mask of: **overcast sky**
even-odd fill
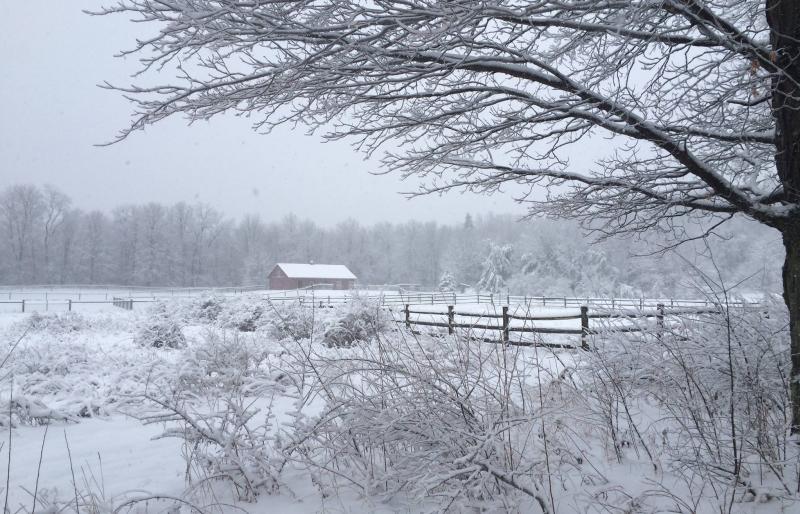
[[[507,195],[488,197],[456,194],[410,200],[398,193],[415,189],[415,183],[392,176],[376,176],[369,173],[380,170],[376,162],[366,161],[345,142],[323,143],[320,138],[284,128],[270,135],[255,134],[246,120],[230,117],[188,127],[185,120],[175,118],[140,133],[120,144],[100,149],[94,145],[108,140],[129,121],[130,104],[118,94],[96,87],[103,81],[127,85],[136,66],[135,59],[114,58],[116,51],[129,48],[145,27],[128,22],[122,17],[90,17],[81,11],[102,4],[100,0],[29,0],[0,2],[0,45],[4,60],[0,80],[0,94],[4,101],[0,126],[0,189],[12,183],[54,184],[72,197],[79,208],[108,210],[122,203],[196,201],[207,202],[233,216],[258,212],[266,220],[277,219],[291,212],[327,225],[351,217],[366,223],[415,219],[452,222],[461,220],[467,212],[523,212]]]

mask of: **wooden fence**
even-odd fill
[[[403,322],[409,330],[415,325],[432,327],[447,328],[449,334],[453,334],[457,329],[501,331],[500,339],[483,339],[487,341],[501,342],[507,344],[529,346],[572,347],[568,345],[536,342],[512,341],[510,335],[514,333],[581,335],[581,349],[588,349],[588,338],[591,334],[644,332],[650,329],[641,326],[607,327],[601,331],[590,328],[590,319],[609,319],[630,320],[652,318],[656,318],[656,334],[658,338],[664,330],[664,316],[673,316],[721,312],[718,308],[669,309],[663,304],[657,304],[655,311],[634,310],[611,312],[606,311],[590,312],[588,305],[580,306],[580,314],[548,315],[538,315],[509,313],[509,306],[502,306],[501,314],[485,313],[456,312],[453,305],[447,305],[447,312],[438,312],[411,310],[411,304],[406,304],[403,309],[404,317]],[[533,326],[512,326],[512,320],[519,320],[525,322],[559,321],[580,320],[580,328],[537,327]],[[415,320],[411,318],[411,314],[431,316],[446,316],[446,321],[440,322],[435,321]],[[456,316],[479,319],[476,323],[456,323]],[[480,323],[480,319],[491,320],[501,320],[501,324]]]
[[[113,300],[113,306],[127,310],[133,310],[134,300],[114,297]]]
[[[673,309],[680,308],[710,308],[716,305],[708,300],[682,299],[609,298],[587,297],[566,297],[488,294],[460,294],[452,292],[407,292],[399,293],[339,291],[294,290],[268,293],[250,291],[255,299],[277,303],[288,302],[298,302],[306,306],[329,307],[350,302],[357,298],[375,301],[386,307],[402,307],[408,305],[433,305],[452,306],[466,304],[477,304],[497,307],[518,305],[527,310],[537,307],[550,308],[579,308],[584,306],[595,309],[609,309],[615,311],[627,309],[642,310],[661,307]],[[99,292],[99,298],[90,299],[78,292],[76,298],[65,298],[45,291],[40,299],[25,298],[12,300],[11,295],[16,293],[8,293],[8,300],[0,300],[0,304],[18,305],[18,313],[40,309],[43,305],[45,311],[55,308],[71,311],[76,306],[85,304],[108,305],[129,310],[133,309],[134,304],[194,298],[199,298],[198,294],[180,294],[181,290],[162,290],[161,294],[153,293],[139,296],[132,293],[117,295]],[[248,290],[239,289],[226,291],[207,290],[207,294],[240,294]],[[757,302],[736,301],[729,303],[730,307],[757,305]]]

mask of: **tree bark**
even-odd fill
[[[772,84],[772,104],[776,135],[776,166],[787,203],[800,204],[800,85],[800,2],[793,0],[766,0],[766,12],[771,31],[772,60],[783,73],[773,73]],[[780,227],[786,252],[783,274],[784,298],[789,311],[791,360],[790,399],[792,405],[791,428],[792,434],[800,434],[800,215],[791,212],[787,221]]]
[[[800,435],[800,231],[783,231],[783,239],[786,252],[783,275],[784,299],[788,309],[790,324],[790,348],[791,356],[790,400],[792,408],[791,423],[791,433]]]

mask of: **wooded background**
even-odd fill
[[[426,289],[460,290],[466,288],[534,295],[669,296],[693,293],[697,283],[690,272],[693,265],[715,276],[714,261],[730,287],[745,279],[740,291],[779,291],[783,250],[777,231],[772,233],[743,220],[734,221],[705,241],[699,240],[663,254],[647,255],[672,242],[655,233],[646,241],[616,238],[592,244],[573,223],[541,219],[521,220],[508,215],[481,214],[467,215],[462,223],[454,225],[415,221],[400,224],[380,223],[367,227],[352,219],[327,227],[293,214],[271,222],[254,215],[235,220],[209,205],[180,203],[169,205],[153,203],[120,206],[111,212],[85,211],[74,205],[69,197],[51,186],[13,185],[0,192],[0,284],[116,284],[154,286],[207,286],[267,284],[266,276],[275,262],[345,263],[358,277],[361,284],[416,284]],[[688,234],[703,227],[685,226]],[[692,255],[688,262],[681,255]]]

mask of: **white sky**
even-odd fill
[[[126,86],[137,64],[134,59],[113,58],[117,51],[130,48],[147,27],[128,22],[122,17],[90,17],[81,11],[98,7],[104,0],[9,0],[0,2],[0,47],[4,56],[0,82],[3,109],[0,124],[0,189],[14,183],[53,184],[69,194],[80,208],[108,210],[122,203],[196,201],[208,202],[233,217],[256,212],[265,220],[275,220],[291,212],[326,225],[351,217],[366,223],[414,219],[453,222],[461,220],[467,212],[524,212],[507,194],[487,197],[459,193],[408,200],[398,192],[416,189],[414,181],[401,182],[396,175],[376,176],[369,173],[379,169],[377,163],[365,161],[346,142],[324,143],[318,138],[284,129],[267,136],[254,134],[247,120],[230,117],[188,127],[183,119],[173,118],[112,147],[99,148],[92,145],[109,140],[129,121],[130,105],[118,93],[97,88],[103,80]]]

